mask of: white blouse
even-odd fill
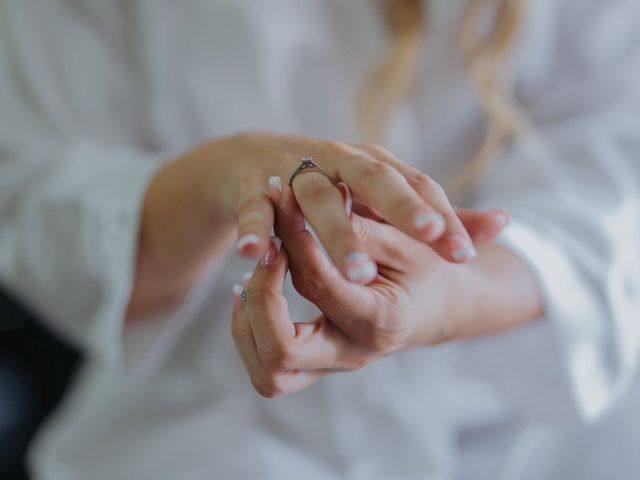
[[[307,134],[327,138],[355,138],[354,99],[371,66],[388,47],[382,15],[371,0],[181,0],[45,1],[1,0],[0,5],[0,281],[65,337],[87,352],[87,363],[69,395],[32,446],[31,463],[36,478],[49,480],[156,479],[529,479],[592,478],[608,461],[607,471],[640,472],[637,454],[623,448],[607,455],[599,441],[611,427],[629,444],[639,441],[636,416],[619,401],[633,383],[640,346],[640,158],[640,3],[636,0],[539,0],[527,2],[526,22],[509,67],[518,102],[534,126],[499,158],[481,179],[472,199],[475,205],[509,208],[515,220],[500,240],[530,264],[543,289],[548,319],[511,334],[394,355],[360,372],[332,376],[301,392],[276,401],[261,399],[252,389],[230,336],[231,287],[252,264],[237,258],[213,267],[175,312],[126,329],[123,320],[131,285],[141,198],[152,175],[165,162],[205,139],[251,130]],[[393,117],[387,147],[447,185],[482,140],[483,116],[461,67],[455,40],[460,2],[435,2],[417,89]],[[312,319],[313,307],[294,299],[296,319]]]

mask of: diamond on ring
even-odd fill
[[[328,179],[334,184],[336,183],[334,179],[320,166],[313,160],[313,157],[305,157],[301,159],[299,164],[290,176],[288,181],[289,185],[291,185],[295,177],[300,174],[306,171],[314,171],[323,175]]]
[[[247,291],[244,287],[240,295],[242,302],[243,305],[246,305],[247,301]]]

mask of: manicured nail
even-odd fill
[[[345,204],[345,212],[348,218],[350,217],[352,212],[352,206],[353,202],[350,188],[343,182],[338,182],[338,188],[343,196],[343,200]]]
[[[273,176],[269,178],[268,186],[269,194],[274,202],[275,204],[279,204],[281,200],[282,196],[282,182],[281,177],[277,176]]]
[[[414,223],[415,228],[422,230],[431,238],[436,238],[440,236],[444,233],[446,226],[445,219],[441,214],[435,213],[426,213],[415,218]]]
[[[269,247],[268,247],[267,251],[260,261],[260,265],[265,266],[270,265],[277,257],[282,245],[282,241],[279,237],[273,236],[270,241]]]
[[[347,256],[346,260],[347,268],[347,277],[353,282],[361,284],[369,284],[377,275],[377,266],[369,257],[366,253],[360,252],[353,252]]]
[[[453,249],[451,256],[454,260],[460,262],[472,259],[477,257],[478,253],[474,246],[467,241],[463,236],[459,235],[454,235],[449,239]]]
[[[259,243],[261,239],[257,235],[253,234],[247,234],[237,240],[235,247],[237,252],[243,252],[244,248],[250,245],[255,245]]]
[[[507,226],[510,222],[511,217],[509,211],[506,209],[499,209],[495,211],[497,212],[500,219],[501,224],[503,228]]]
[[[242,303],[242,299],[241,296],[244,290],[245,289],[241,286],[236,284],[233,287],[233,292],[235,309],[239,309]]]
[[[457,261],[462,261],[474,259],[478,256],[477,250],[473,246],[469,246],[461,250],[453,251],[452,255],[453,259]]]
[[[243,274],[243,286],[246,288],[248,284],[252,277],[253,273],[254,272],[247,272]]]

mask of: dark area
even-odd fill
[[[0,480],[16,480],[29,479],[25,467],[25,453],[34,434],[44,420],[60,401],[77,368],[79,361],[78,352],[71,348],[50,332],[20,304],[0,289]]]

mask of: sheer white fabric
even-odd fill
[[[252,391],[229,334],[231,287],[251,265],[234,258],[202,279],[181,308],[147,325],[124,329],[123,316],[129,295],[141,199],[148,182],[162,162],[205,139],[250,130],[301,133],[328,138],[353,139],[355,96],[369,68],[387,46],[382,17],[371,1],[295,0],[74,1],[28,2],[0,1],[0,282],[42,315],[52,327],[88,352],[87,366],[63,406],[42,432],[32,450],[33,469],[38,479],[202,479],[206,478],[477,479],[569,478],[573,468],[589,479],[570,440],[576,431],[587,445],[603,427],[589,427],[627,390],[634,374],[639,344],[639,166],[640,4],[634,0],[540,0],[528,2],[527,21],[510,68],[519,102],[536,127],[498,159],[479,184],[474,203],[511,209],[515,221],[501,240],[530,263],[544,291],[549,318],[530,328],[499,337],[393,356],[363,371],[329,378],[298,394],[274,402],[261,399]],[[387,145],[401,157],[446,184],[479,145],[483,119],[455,53],[456,10],[440,3],[424,54],[420,81],[412,98],[394,116]],[[626,415],[604,416],[621,432],[628,424]],[[630,471],[640,472],[633,454],[617,458]],[[310,306],[296,303],[296,318],[311,318]]]

